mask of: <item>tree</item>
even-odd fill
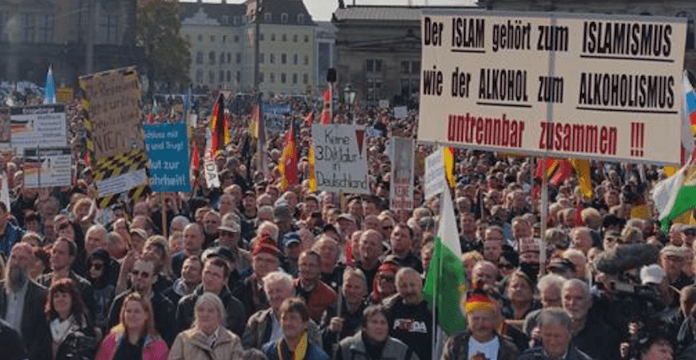
[[[147,76],[151,83],[158,82],[170,85],[189,83],[189,70],[191,62],[189,49],[190,45],[180,34],[180,6],[177,0],[138,0],[137,44],[143,48],[144,52]]]

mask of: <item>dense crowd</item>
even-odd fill
[[[0,205],[0,359],[60,359],[218,359],[445,359],[449,360],[580,359],[696,359],[696,321],[693,252],[696,226],[675,223],[665,234],[651,212],[650,190],[665,172],[651,167],[591,162],[592,198],[585,198],[573,174],[549,189],[548,221],[541,235],[539,180],[533,158],[468,150],[455,150],[453,199],[459,230],[458,236],[468,285],[459,305],[465,331],[435,336],[432,313],[423,294],[423,283],[432,258],[441,205],[439,197],[423,200],[423,160],[434,149],[418,144],[415,156],[414,210],[389,209],[390,169],[389,138],[416,137],[419,113],[412,109],[404,119],[395,119],[389,109],[337,106],[334,122],[358,124],[370,128],[366,142],[370,196],[309,191],[311,132],[305,116],[315,106],[294,100],[285,122],[297,124],[299,184],[280,189],[278,166],[286,134],[270,134],[264,152],[250,155],[249,115],[230,114],[230,143],[215,155],[221,187],[209,189],[199,169],[192,169],[193,191],[186,193],[153,193],[99,210],[95,202],[96,190],[84,147],[83,111],[77,102],[67,106],[76,177],[70,188],[36,189],[24,187],[22,158],[5,155],[0,168],[7,171],[12,206]],[[191,133],[191,145],[203,151],[209,104],[200,102],[197,126]],[[177,121],[181,116],[164,110],[155,121]]]

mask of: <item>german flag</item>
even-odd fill
[[[291,123],[290,128],[286,135],[285,145],[279,162],[278,167],[281,177],[280,188],[281,186],[281,191],[285,191],[290,185],[297,185],[299,181],[298,176],[297,160],[296,151],[294,131],[294,123]]]

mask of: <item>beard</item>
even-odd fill
[[[9,284],[9,288],[12,292],[16,292],[20,290],[25,285],[28,280],[28,271],[20,267],[14,266],[8,266],[6,272],[6,278]]]

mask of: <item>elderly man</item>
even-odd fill
[[[537,288],[541,297],[541,301],[543,308],[558,307],[562,307],[561,290],[566,279],[556,274],[547,274],[540,278],[537,283]],[[530,312],[525,318],[523,328],[522,328],[526,335],[535,340],[539,340],[539,331],[538,327],[539,317],[541,313],[541,309]]]
[[[266,343],[280,339],[283,335],[280,324],[279,311],[280,306],[284,300],[293,296],[294,292],[293,279],[286,273],[279,271],[268,273],[263,279],[263,287],[270,304],[270,308],[257,311],[248,319],[246,328],[242,336],[242,343],[245,348],[253,348],[260,349]],[[322,344],[318,328],[315,322],[310,320],[308,332],[309,341],[318,346]]]
[[[590,311],[592,304],[592,298],[587,283],[578,279],[570,279],[565,282],[562,289],[562,301],[563,307],[569,315],[571,319],[571,328],[573,336],[572,344],[585,353],[597,360],[612,360],[620,358],[619,349],[619,338],[613,328],[606,324],[604,320]]]
[[[223,216],[219,229],[219,237],[213,244],[213,246],[224,246],[230,249],[235,257],[235,266],[237,271],[241,272],[247,269],[251,266],[251,256],[250,252],[240,247],[242,244],[240,221],[239,216],[233,213],[230,213]]]
[[[4,319],[11,327],[21,335],[23,345],[29,354],[29,359],[50,360],[51,356],[50,348],[46,345],[50,342],[48,325],[43,311],[48,291],[43,287],[29,278],[29,272],[34,263],[34,256],[31,246],[26,243],[17,243],[12,248],[10,258],[5,270],[5,279],[0,282],[0,318]]]
[[[423,297],[422,287],[423,283],[420,273],[410,267],[400,268],[396,275],[396,287],[399,295],[386,300],[386,308],[388,315],[390,336],[398,339],[411,346],[420,359],[432,359],[432,313]]]
[[[190,256],[201,256],[203,246],[205,239],[204,232],[200,224],[194,222],[185,227],[183,235],[183,250],[174,255],[171,260],[171,264],[173,275],[177,278],[181,276],[181,269],[185,259]]]
[[[338,263],[340,250],[337,242],[329,236],[322,235],[312,246],[312,250],[318,253],[321,259],[321,280],[328,285],[335,291],[338,291],[338,286],[344,270],[346,266]]]
[[[362,327],[361,320],[362,314],[366,307],[365,299],[367,295],[367,287],[365,275],[360,269],[348,267],[343,274],[342,290],[343,300],[340,304],[342,306],[339,317],[337,310],[338,304],[334,303],[330,304],[323,316],[321,324],[322,341],[324,346],[324,350],[328,353],[332,353],[336,341],[353,335]]]
[[[268,309],[269,305],[263,287],[263,283],[262,279],[268,274],[279,269],[280,262],[278,258],[280,253],[275,243],[268,234],[262,234],[260,240],[255,244],[252,254],[252,274],[244,280],[242,285],[233,290],[233,295],[242,301],[248,317],[260,310]]]
[[[472,270],[472,284],[482,283],[485,285],[495,286],[499,275],[498,267],[494,263],[485,260],[477,261]]]
[[[593,246],[593,241],[591,233],[591,229],[587,227],[575,227],[570,232],[570,239],[572,248],[577,249],[581,251],[586,255]]]
[[[324,312],[329,305],[337,300],[337,296],[336,292],[320,280],[321,268],[320,266],[321,262],[320,255],[310,249],[300,254],[299,261],[299,278],[294,280],[294,283],[297,295],[305,300],[309,310],[310,316],[316,323],[319,323]]]
[[[691,284],[694,281],[685,273],[683,269],[686,264],[690,254],[689,248],[676,246],[672,245],[668,245],[660,251],[660,265],[665,271],[669,284],[679,290],[686,286]]]
[[[456,333],[446,341],[441,360],[466,360],[475,359],[504,360],[513,360],[517,359],[519,352],[515,345],[511,342],[497,334],[496,329],[498,322],[498,307],[487,295],[484,290],[476,288],[463,305],[466,315],[468,328],[466,332]]]
[[[81,261],[90,257],[96,250],[101,249],[108,250],[107,231],[105,227],[99,224],[95,224],[89,228],[85,236],[85,259],[79,259],[76,261]],[[110,257],[108,264],[105,264],[109,269],[108,273],[109,277],[106,281],[115,286],[117,282],[120,269],[120,264],[112,257]]]
[[[562,308],[554,307],[542,309],[539,318],[540,335],[543,345],[526,350],[517,360],[552,360],[556,359],[571,360],[592,360],[592,358],[571,344],[572,334],[572,322],[569,315]]]

